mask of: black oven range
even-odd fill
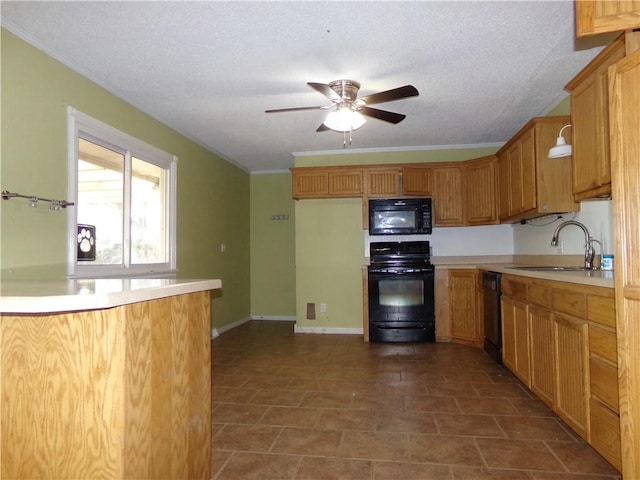
[[[370,247],[370,264],[368,268],[369,338],[371,342],[435,342],[434,282],[435,272],[430,260],[430,247],[428,241],[410,241],[408,242],[371,242]]]

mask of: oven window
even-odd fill
[[[399,211],[383,211],[375,212],[374,218],[375,228],[394,229],[398,228],[403,229],[411,229],[416,228],[416,216],[414,210],[403,210]]]
[[[378,284],[379,294],[379,304],[382,306],[403,307],[423,305],[424,301],[424,281],[419,279],[411,280],[405,280],[391,279],[389,280],[379,280]]]

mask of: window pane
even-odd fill
[[[164,169],[134,157],[132,161],[131,214],[131,264],[164,263],[168,261],[165,200],[167,175]]]
[[[96,258],[95,263],[112,265],[123,263],[123,205],[124,183],[124,155],[81,138],[78,143],[78,188],[77,223],[95,225]]]

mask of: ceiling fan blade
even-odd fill
[[[327,84],[318,83],[312,82],[307,82],[307,84],[314,89],[327,97],[334,102],[342,102],[343,99]]]
[[[361,114],[381,120],[395,124],[399,123],[406,118],[406,115],[388,111],[362,106],[357,109]]]
[[[316,130],[316,132],[321,132],[330,130],[323,122]]]
[[[418,89],[411,85],[406,85],[404,86],[359,98],[358,101],[363,101],[367,104],[374,104],[386,102],[419,95]]]
[[[328,107],[326,106],[311,106],[309,107],[295,107],[291,108],[275,109],[265,110],[265,113],[275,113],[284,112],[299,111],[312,110],[325,109]]]

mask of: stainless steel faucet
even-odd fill
[[[559,233],[566,225],[574,225],[582,229],[585,235],[585,248],[584,265],[585,269],[590,270],[594,269],[594,263],[595,252],[593,246],[594,239],[590,235],[586,226],[579,222],[573,220],[569,220],[562,223],[556,228],[553,234],[551,242],[551,246],[558,246],[558,241]]]

